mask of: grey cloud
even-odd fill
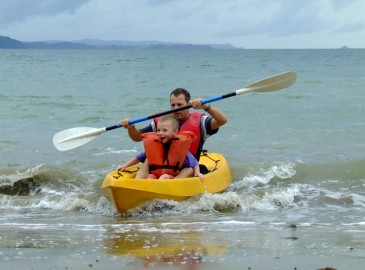
[[[243,18],[241,22],[238,22],[234,25],[225,24],[231,28],[224,27],[217,35],[229,37],[248,35],[257,35],[257,34],[269,36],[282,37],[318,31],[322,27],[326,27],[324,21],[319,18],[317,8],[314,1],[305,1],[293,1],[277,2],[272,6],[276,6],[271,13],[265,12],[264,8],[260,9],[256,9],[258,20],[251,20],[248,24]],[[245,9],[242,9],[242,14],[245,14]]]
[[[365,30],[365,23],[360,21],[353,23],[349,23],[339,28],[334,30],[333,33],[351,33],[360,32]]]
[[[271,18],[272,22],[265,25],[266,30],[270,35],[275,36],[287,36],[313,32],[322,30],[320,29],[328,27],[324,21],[318,16],[319,10],[314,1],[289,1],[281,5],[278,12],[275,16]]]
[[[78,8],[82,5],[90,1],[91,0],[10,0],[6,1],[2,1],[0,8],[0,23],[4,24],[9,23],[20,21],[32,16],[43,15],[54,15],[63,12],[72,12]]]

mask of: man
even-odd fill
[[[185,88],[177,88],[170,93],[170,105],[171,109],[175,109],[181,107],[191,104],[194,110],[203,109],[208,115],[196,112],[190,113],[189,109],[183,110],[173,113],[174,117],[179,121],[180,126],[180,130],[186,130],[194,132],[197,136],[197,140],[191,144],[190,150],[197,159],[198,161],[204,144],[207,138],[218,132],[219,127],[227,123],[227,117],[218,109],[208,104],[201,105],[202,98],[191,100],[190,94]],[[128,134],[132,140],[137,142],[142,141],[141,134],[147,132],[156,132],[156,130],[158,119],[154,119],[149,125],[141,129],[137,129],[134,125],[128,125],[129,118],[120,121],[120,125],[128,129]]]

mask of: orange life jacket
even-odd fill
[[[201,131],[201,118],[204,114],[196,112],[192,112],[189,117],[185,122],[181,124],[180,128],[180,132],[185,131],[189,131],[193,132],[196,136],[196,138],[191,144],[189,149],[192,154],[199,160],[199,157],[197,157],[198,151],[200,152],[202,150],[199,147],[201,143],[202,138]],[[154,119],[155,124],[156,128],[158,123],[160,117]]]
[[[172,138],[170,147],[165,150],[165,146],[162,142],[160,137],[154,132],[142,133],[142,139],[143,139],[146,156],[148,160],[150,173],[154,174],[158,177],[163,174],[167,174],[175,176],[179,173],[182,168],[190,146],[191,142],[196,139],[196,135],[192,132],[188,131],[183,131],[185,132],[180,132]]]

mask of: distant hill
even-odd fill
[[[24,49],[25,47],[23,43],[23,42],[18,41],[14,39],[12,39],[8,37],[0,36],[0,48],[7,49]]]
[[[62,41],[53,43],[47,42],[23,42],[25,48],[30,49],[95,49],[93,48],[95,47],[80,43],[68,42],[60,42]]]
[[[89,39],[74,41],[47,41],[25,42],[20,41],[3,36],[0,36],[0,49],[125,49],[129,48],[146,49],[163,49],[167,48],[174,49],[239,49],[229,44],[196,44],[176,43],[170,42],[148,41],[139,42],[125,41],[121,41],[117,40],[113,41],[107,41],[101,40]]]
[[[192,44],[172,42],[148,41],[142,41],[138,42],[132,41],[126,41],[116,40],[108,41],[93,39],[86,39],[82,40],[74,41],[75,42],[81,43],[101,48],[162,48],[160,47],[169,48],[202,48],[223,49],[240,49],[229,44]]]

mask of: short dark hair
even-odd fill
[[[186,102],[186,103],[190,103],[189,102],[191,98],[191,96],[189,92],[189,91],[184,88],[177,88],[173,90],[170,94],[170,100],[172,95],[176,96],[176,97],[182,94],[183,95],[184,95]]]
[[[163,122],[170,122],[172,127],[174,128],[172,129],[178,130],[179,128],[179,123],[177,119],[172,115],[166,115],[162,116],[159,120],[158,123]]]

